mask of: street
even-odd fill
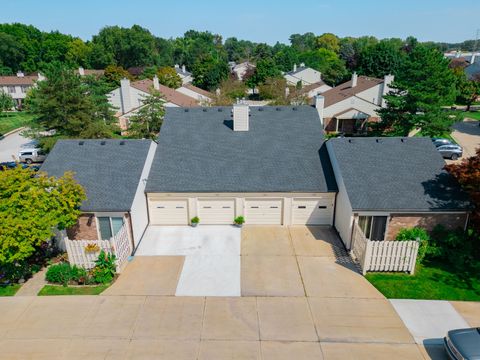
[[[21,130],[5,137],[4,139],[0,140],[0,162],[12,161],[17,158],[19,150],[23,147],[25,147],[32,143],[32,139],[26,138],[21,135]]]

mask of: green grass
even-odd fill
[[[40,296],[44,296],[67,295],[98,295],[110,286],[110,284],[105,285],[92,286],[78,287],[68,287],[52,285],[46,285],[42,288],[38,294]]]
[[[480,301],[480,276],[473,277],[469,277],[464,274],[456,273],[447,267],[443,265],[435,263],[430,263],[423,265],[417,265],[415,275],[411,275],[402,273],[370,273],[366,275],[367,280],[371,282],[378,290],[388,298],[397,299],[420,299],[445,300]]]
[[[4,286],[0,286],[0,296],[14,296],[16,292],[20,289],[21,285],[19,284],[11,284],[13,285]]]
[[[32,122],[34,117],[32,114],[24,112],[9,112],[8,114],[4,113],[0,115],[0,134],[4,134],[15,129],[25,126]]]
[[[469,111],[471,112],[462,112],[462,114],[464,118],[466,117],[474,119],[480,121],[480,111],[475,112]]]
[[[437,138],[449,139],[452,143],[456,144],[456,142],[452,137],[450,133],[445,133],[439,136],[434,136]],[[416,136],[414,137],[423,137],[427,135],[422,134],[422,131],[420,131],[414,135]]]

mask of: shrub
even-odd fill
[[[80,267],[74,265],[72,266],[68,263],[58,263],[60,264],[51,265],[48,269],[46,275],[46,280],[51,283],[61,284],[65,286],[69,284],[67,283],[74,282],[80,284],[84,284],[88,282],[88,274],[86,270]]]
[[[423,228],[417,227],[411,228],[404,228],[399,231],[396,237],[396,241],[404,241],[419,240],[419,247],[417,257],[417,262],[420,263],[425,259],[425,257],[429,250],[430,237],[427,231]]]
[[[94,282],[96,283],[103,284],[110,283],[114,278],[116,271],[116,258],[114,254],[106,253],[102,250],[99,255],[97,260],[95,262],[95,266],[92,270],[91,274]]]
[[[200,220],[198,217],[194,217],[191,219],[191,223],[194,224],[198,224]]]
[[[239,216],[235,218],[234,221],[235,224],[242,225],[245,221],[245,220],[243,216]]]

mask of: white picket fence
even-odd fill
[[[364,275],[369,271],[405,272],[414,273],[419,246],[419,242],[414,240],[410,241],[373,241],[366,239],[360,227],[355,222],[354,227],[352,242],[353,240],[352,250],[351,254],[359,264]]]
[[[63,238],[70,264],[83,267],[87,269],[93,268],[101,250],[116,255],[116,262],[117,272],[120,273],[132,251],[126,226],[123,226],[117,234],[109,240],[71,240],[66,237]],[[88,246],[97,245],[99,250],[94,252],[86,251],[87,244]]]

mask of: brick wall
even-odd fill
[[[67,229],[67,234],[69,239],[74,240],[98,240],[97,226],[96,225],[95,216],[92,214],[82,214],[79,218],[77,224],[71,228]]]
[[[386,237],[387,240],[394,240],[399,230],[403,228],[409,228],[417,226],[424,228],[430,231],[438,224],[444,225],[447,229],[455,229],[459,227],[463,229],[467,218],[467,214],[395,214],[391,214],[391,218],[388,227]]]

